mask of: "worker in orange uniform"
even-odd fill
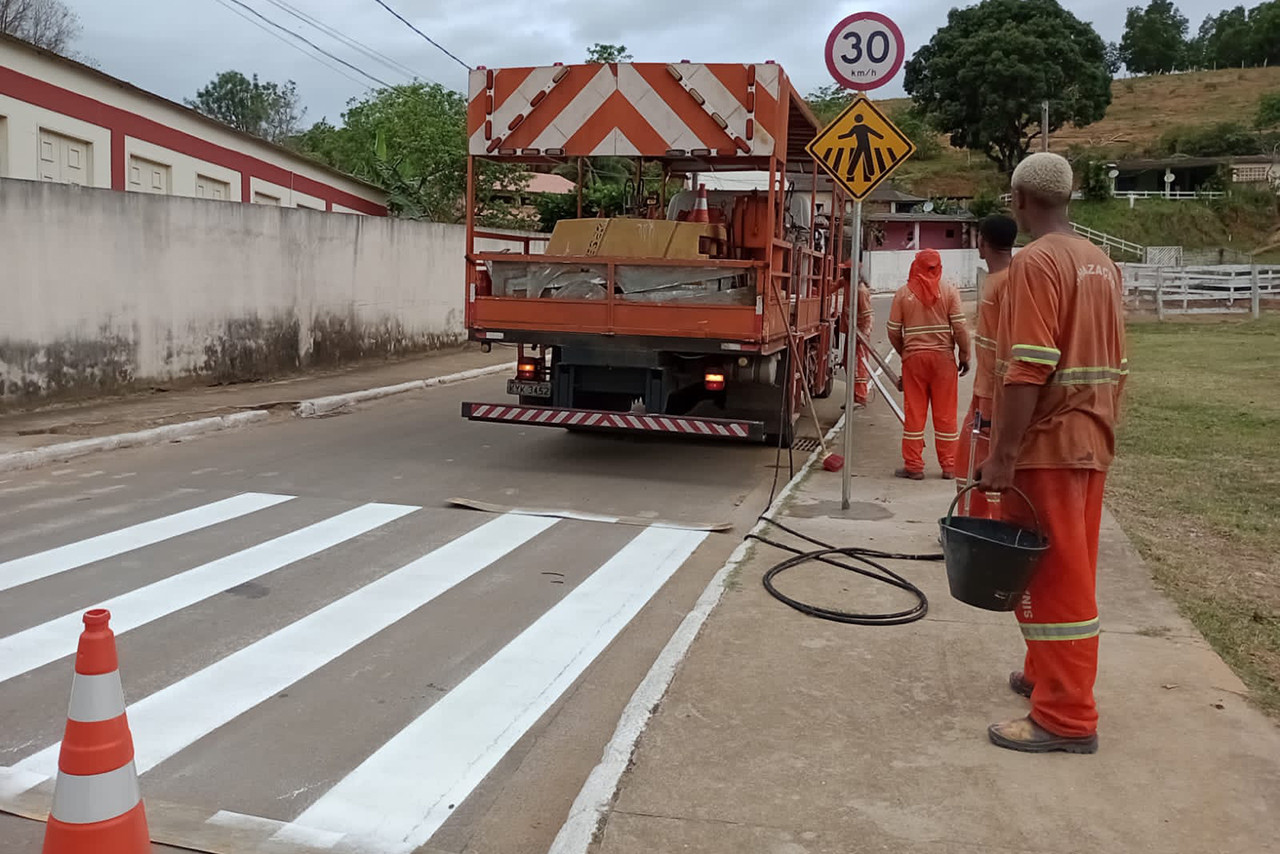
[[[988,268],[977,313],[977,326],[973,337],[975,361],[973,395],[969,410],[961,429],[957,458],[957,491],[969,486],[968,476],[971,470],[976,470],[985,458],[989,441],[993,392],[995,381],[996,344],[995,339],[1004,287],[1018,231],[1017,223],[1006,215],[990,215],[979,223],[978,254]],[[968,494],[966,516],[990,517],[986,496],[976,490]],[[979,436],[975,442],[972,434],[975,422],[979,423]]]
[[[854,375],[854,401],[856,405],[865,406],[869,399],[871,378],[866,347],[860,340],[855,342],[856,350],[856,361]],[[871,290],[864,277],[859,276],[856,299],[856,327],[859,332],[869,338],[872,330],[874,315],[871,299]],[[839,325],[841,333],[848,336],[848,316],[847,309],[841,309]],[[845,267],[842,283],[846,300],[851,276],[849,267]],[[847,340],[845,348],[841,351],[847,361],[848,345]]]
[[[954,478],[958,435],[957,418],[957,378],[968,373],[970,360],[970,343],[959,293],[955,287],[941,282],[942,272],[941,255],[934,249],[925,249],[917,254],[911,266],[908,283],[897,291],[892,304],[888,329],[889,341],[902,358],[902,387],[905,397],[905,418],[902,444],[903,466],[895,471],[896,476],[916,480],[924,480],[923,450],[926,420],[932,406],[936,452],[944,480]]]
[[[997,384],[994,397],[995,418],[990,453],[979,475],[979,488],[990,492],[1021,489],[1037,512],[1049,545],[1028,590],[1016,610],[1027,648],[1024,669],[1010,674],[1009,687],[1031,700],[1030,716],[990,726],[989,738],[999,746],[1022,751],[1092,753],[1097,750],[1097,713],[1093,693],[1097,667],[1099,622],[1096,601],[1096,572],[1105,475],[1114,457],[1116,419],[1127,369],[1120,271],[1100,249],[1074,233],[1067,214],[1074,176],[1063,157],[1048,152],[1031,155],[1019,165],[1012,176],[1012,206],[1020,227],[1035,239],[1011,260],[997,331]],[[1001,514],[1028,527],[1035,523],[1016,495],[1004,496]]]

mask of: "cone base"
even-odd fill
[[[143,802],[139,802],[135,807],[122,815],[109,820],[90,824],[70,824],[50,817],[47,822],[42,854],[150,854],[151,846]]]

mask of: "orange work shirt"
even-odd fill
[[[874,315],[872,304],[872,295],[869,286],[864,283],[860,282],[857,291],[857,326],[858,330],[869,337],[872,330]]]
[[[976,360],[974,379],[974,396],[986,399],[993,398],[996,381],[996,337],[998,328],[1000,307],[1008,274],[1007,269],[987,276],[983,288],[981,300],[978,307],[976,332],[973,336]]]
[[[995,410],[999,413],[1003,388],[1017,383],[1042,386],[1031,422],[1018,453],[1017,467],[1107,470],[1115,454],[1115,426],[1128,365],[1126,357],[1121,273],[1107,256],[1085,238],[1055,232],[1034,241],[1013,257],[1000,308],[997,343]]]
[[[940,287],[940,297],[930,306],[924,306],[906,285],[901,287],[894,296],[888,326],[889,339],[904,359],[914,353],[932,350],[951,352],[959,346],[959,361],[968,362],[970,355],[970,343],[959,291],[952,285],[943,283]]]

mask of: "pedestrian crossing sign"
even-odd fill
[[[916,150],[916,146],[867,98],[860,96],[810,142],[806,150],[840,186],[844,188],[854,200],[862,201]]]

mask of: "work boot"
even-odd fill
[[[914,471],[904,468],[897,468],[894,473],[895,477],[912,480],[921,481],[925,479],[924,473],[921,471]]]
[[[1009,674],[1008,684],[1011,690],[1015,693],[1027,698],[1031,698],[1034,686],[1026,677],[1024,671],[1014,671]]]
[[[1045,753],[1059,751],[1078,754],[1092,754],[1098,751],[1098,738],[1096,734],[1078,737],[1058,736],[1045,730],[1028,717],[991,725],[988,730],[989,737],[992,743],[1000,747],[1022,752],[1035,753]]]
[[[945,469],[942,472],[941,476],[943,480],[955,480],[955,474],[953,470]]]

